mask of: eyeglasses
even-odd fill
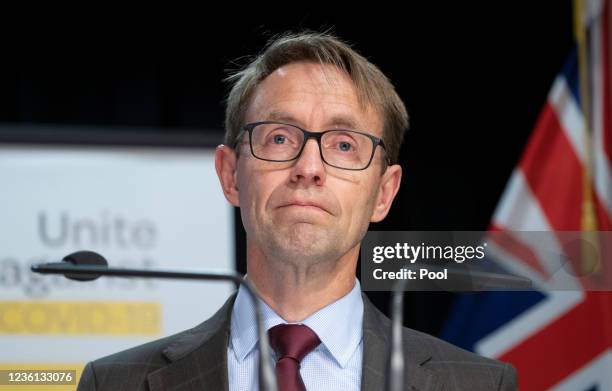
[[[383,140],[366,133],[350,130],[329,130],[321,132],[313,132],[305,130],[295,125],[277,122],[264,121],[246,124],[242,130],[249,133],[249,142],[252,155],[257,159],[274,162],[287,162],[299,158],[308,139],[313,138],[317,141],[322,161],[331,166],[342,169],[351,170],[364,170],[370,165],[378,145],[385,149]]]

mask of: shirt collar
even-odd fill
[[[300,323],[308,326],[317,334],[323,345],[329,352],[341,367],[345,367],[348,361],[361,342],[363,333],[363,303],[359,281],[356,278],[354,287],[348,294],[314,313]],[[244,289],[240,286],[232,311],[230,343],[237,360],[241,361],[255,348],[258,341],[257,330],[255,319],[255,309],[252,299]],[[262,313],[264,326],[266,331],[275,325],[288,323],[277,314],[263,301],[258,299],[262,305]]]

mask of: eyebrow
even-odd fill
[[[340,115],[335,115],[327,122],[326,128],[345,128],[348,130],[357,130],[359,127],[356,120],[350,116],[339,114]],[[303,127],[303,123],[287,112],[274,110],[269,113],[266,117],[266,120],[270,121],[274,121],[285,122],[298,125]]]

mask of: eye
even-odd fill
[[[264,138],[266,144],[271,147],[276,147],[293,145],[297,143],[296,137],[298,136],[294,134],[290,128],[280,127],[276,127],[273,129],[268,129],[262,128],[266,132]]]
[[[358,140],[359,134],[348,131],[339,130],[337,131],[331,131],[325,134],[323,141],[323,147],[327,150],[333,153],[347,155],[353,155],[359,152],[361,140]]]
[[[278,134],[273,136],[273,143],[276,144],[284,144],[286,141],[286,136]]]
[[[347,152],[352,151],[350,150],[354,148],[353,147],[350,142],[345,141],[338,143],[338,149],[342,151]]]
[[[349,137],[338,137],[332,144],[333,148],[339,152],[344,153],[352,153],[356,152],[358,148],[357,147],[356,141]]]

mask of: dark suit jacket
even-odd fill
[[[192,329],[90,362],[85,368],[77,390],[102,390],[106,391],[135,390],[228,390],[227,350],[234,295],[209,319]],[[512,366],[465,351],[429,335],[405,328],[403,335],[405,358],[405,384],[407,390],[516,390],[516,376]],[[364,296],[362,391],[381,391],[385,389],[387,358],[389,349],[390,321]]]

